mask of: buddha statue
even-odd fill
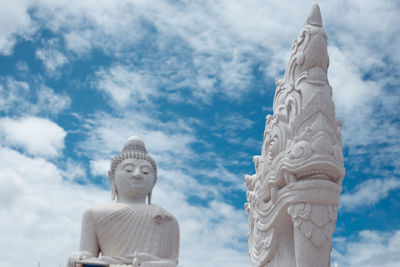
[[[111,185],[112,200],[116,199],[115,203],[96,206],[86,210],[83,216],[80,245],[80,252],[72,253],[69,257],[67,267],[75,267],[75,263],[86,264],[127,266],[156,267],[174,267],[178,264],[179,242],[179,226],[174,216],[160,206],[151,203],[152,190],[157,180],[157,168],[155,162],[147,153],[144,143],[139,137],[133,136],[125,142],[122,153],[114,157],[108,174]]]

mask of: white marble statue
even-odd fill
[[[158,205],[151,203],[151,194],[157,179],[157,170],[155,162],[147,153],[143,141],[137,137],[131,137],[125,142],[122,153],[112,160],[109,178],[111,183],[112,199],[116,199],[116,203],[96,206],[87,210],[83,216],[80,246],[80,252],[72,253],[68,260],[68,267],[74,267],[75,262],[98,263],[106,263],[117,266],[121,264],[125,266],[160,267],[174,267],[178,264],[179,242],[179,229],[177,221],[174,216]],[[146,197],[149,203],[146,204]]]
[[[254,156],[256,174],[245,177],[248,190],[246,208],[249,214],[249,253],[253,266],[318,267],[330,266],[331,237],[334,231],[341,187],[345,172],[342,152],[341,129],[342,122],[335,119],[335,110],[332,98],[332,89],[328,82],[327,73],[329,62],[327,51],[327,37],[323,28],[319,5],[313,4],[310,14],[298,37],[292,44],[292,51],[284,78],[276,80],[276,89],[273,105],[273,115],[267,115],[261,156]]]

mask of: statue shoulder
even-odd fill
[[[174,215],[162,207],[156,204],[151,204],[152,208],[153,208],[153,212],[155,220],[164,221],[168,221],[170,222],[177,227],[178,227],[178,222]]]
[[[105,204],[97,205],[89,208],[84,212],[83,217],[84,220],[93,220],[95,223],[99,219],[108,214],[112,212],[121,208],[119,204],[118,206],[118,203],[107,203]]]

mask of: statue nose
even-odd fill
[[[132,176],[136,178],[137,176],[137,178],[141,178],[142,176],[140,171],[139,168],[137,168],[133,171]]]

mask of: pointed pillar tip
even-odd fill
[[[305,24],[308,25],[323,27],[321,14],[319,6],[316,2],[313,2],[312,5],[311,10]]]

